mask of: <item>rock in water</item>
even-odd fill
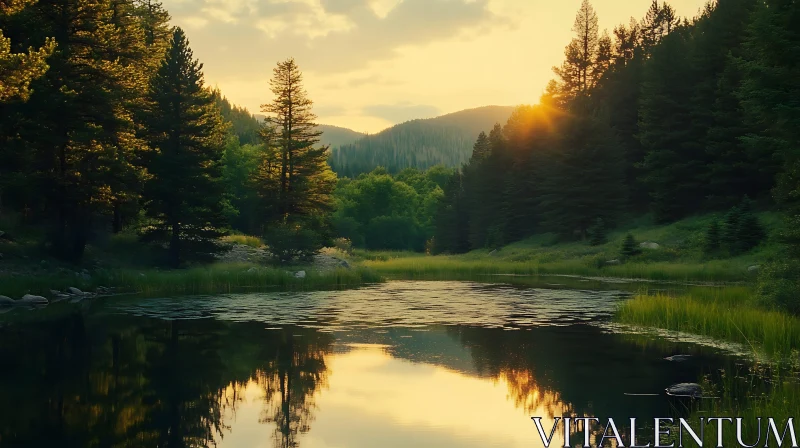
[[[69,293],[75,295],[83,295],[84,293],[84,292],[77,288],[73,287],[69,287],[68,290]]]
[[[20,305],[46,305],[50,302],[44,297],[35,295],[26,294],[19,301],[15,302]]]
[[[641,248],[651,249],[655,250],[660,248],[660,246],[658,243],[652,242],[644,242],[640,243],[640,245]]]
[[[294,274],[295,278],[305,278],[306,276],[306,272],[304,271],[299,271]]]
[[[346,269],[350,269],[350,267],[349,263],[345,260],[340,260],[339,263],[340,266]]]
[[[15,301],[9,297],[0,295],[0,307],[4,307],[13,306],[15,303]]]
[[[695,383],[679,383],[669,387],[665,389],[666,393],[670,396],[700,398],[702,395],[702,389],[700,385]]]
[[[613,260],[609,260],[604,263],[607,265],[617,265],[621,264],[620,261],[621,260],[615,259]]]
[[[680,355],[675,355],[664,358],[666,360],[675,362],[679,362],[688,361],[691,357],[691,355],[684,355],[678,354]]]
[[[747,271],[750,273],[758,272],[760,268],[760,265],[752,265],[747,268]]]

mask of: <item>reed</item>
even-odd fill
[[[626,263],[617,265],[597,266],[583,259],[548,261],[550,262],[530,261],[510,261],[488,257],[477,259],[446,256],[417,256],[367,260],[361,264],[380,273],[394,278],[413,279],[476,279],[481,276],[489,274],[542,275],[553,274],[566,274],[588,276],[645,279],[659,281],[697,281],[712,282],[737,281],[745,278],[745,273],[740,267],[724,263],[685,263],[681,264],[664,262],[648,263]]]
[[[800,318],[782,312],[756,307],[750,289],[745,287],[727,287],[725,288],[694,288],[684,295],[676,297],[659,293],[655,295],[641,294],[623,303],[616,312],[616,320],[622,323],[639,326],[654,327],[701,335],[745,344],[756,352],[783,358],[800,349]]]

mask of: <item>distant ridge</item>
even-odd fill
[[[456,167],[467,161],[471,155],[472,147],[480,132],[489,132],[496,123],[505,124],[515,107],[510,106],[485,106],[448,114],[433,118],[412,120],[391,127],[373,135],[367,135],[351,143],[334,147],[330,160],[332,168],[341,176],[353,177],[382,165],[391,172],[397,172],[405,168],[413,167],[423,169],[439,164]]]
[[[367,134],[342,127],[330,125],[319,124],[317,128],[323,132],[319,142],[324,145],[330,145],[332,148],[353,143],[359,139],[365,137]],[[263,123],[266,117],[264,114],[254,114],[254,116],[258,121]]]

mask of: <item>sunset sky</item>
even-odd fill
[[[306,85],[320,122],[372,133],[412,118],[425,118],[483,105],[513,105],[536,102],[553,75],[550,68],[562,62],[564,48],[572,37],[571,29],[580,0],[163,0],[175,23],[185,29],[196,56],[204,63],[207,84],[218,86],[233,103],[246,107],[252,112],[258,112],[261,104],[272,99],[267,83],[277,62],[293,56],[304,73]],[[652,0],[593,0],[593,4],[599,16],[601,29],[642,18]],[[695,17],[707,0],[674,0],[670,2],[681,16]]]

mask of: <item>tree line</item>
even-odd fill
[[[320,146],[310,102],[302,86],[302,75],[292,59],[277,64],[270,87],[273,99],[261,107],[269,116],[264,127],[241,126],[243,119],[225,121],[223,114],[240,118],[247,112],[232,106],[204,83],[201,63],[195,59],[182,29],[168,26],[169,14],[154,0],[17,0],[2,3],[0,14],[0,67],[0,212],[19,212],[26,224],[45,228],[44,246],[59,258],[78,262],[95,233],[107,229],[116,232],[133,225],[143,240],[164,249],[165,261],[176,267],[190,260],[209,258],[221,248],[215,243],[229,228],[241,196],[230,186],[231,168],[223,165],[230,136],[235,132],[258,150],[252,175],[242,181],[248,188],[259,217],[258,232],[302,248],[280,255],[288,257],[314,252],[330,238],[330,216],[336,179],[327,164],[327,147]]]
[[[555,75],[538,105],[519,107],[504,126],[498,125],[477,139],[470,159],[444,189],[445,198],[437,214],[435,244],[438,252],[458,252],[504,244],[541,232],[554,232],[567,239],[587,239],[600,227],[609,229],[631,215],[651,212],[658,222],[668,222],[705,210],[727,210],[750,197],[761,207],[777,203],[789,208],[797,198],[798,88],[792,80],[797,73],[798,29],[798,8],[793,2],[778,0],[721,0],[710,3],[692,20],[678,18],[670,5],[654,0],[644,18],[614,27],[613,33],[599,31],[597,15],[588,0],[583,0],[573,25],[574,37],[565,49],[565,61],[553,70]]]

